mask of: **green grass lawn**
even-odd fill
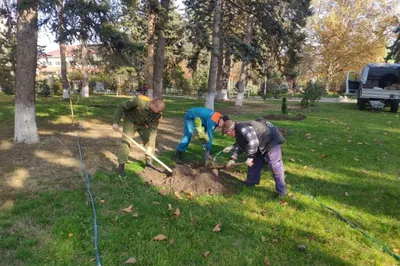
[[[300,112],[308,117],[301,121],[272,121],[275,125],[289,130],[283,149],[283,154],[288,190],[292,197],[287,199],[288,205],[283,205],[275,197],[274,184],[267,168],[263,170],[261,186],[253,188],[241,188],[238,194],[226,196],[204,196],[181,200],[170,194],[163,197],[156,188],[144,183],[136,174],[143,169],[141,164],[129,164],[127,178],[121,179],[114,175],[99,173],[91,177],[92,190],[96,203],[99,227],[99,247],[103,265],[123,265],[128,258],[135,257],[138,265],[380,265],[397,265],[399,261],[382,251],[381,247],[344,222],[334,213],[323,207],[320,202],[336,210],[374,238],[397,252],[400,247],[400,115],[386,112],[375,113],[357,110],[355,104],[321,103],[308,110],[292,111],[292,116]],[[39,192],[32,194],[17,193],[12,209],[0,209],[0,265],[94,265],[93,230],[93,214],[83,181],[81,187],[53,192]],[[91,118],[110,123],[114,109],[90,107],[97,104],[116,106],[122,99],[108,96],[79,100],[75,107],[76,119]],[[55,98],[39,98],[37,102],[37,117],[39,129],[49,121],[65,118],[69,115],[68,103]],[[191,107],[204,105],[203,100],[168,99],[164,117],[183,119],[183,114]],[[13,98],[8,96],[0,96],[0,127],[13,125]],[[254,108],[254,112],[234,113],[230,116],[236,120],[252,119],[264,114],[279,113],[261,109],[266,103],[280,105],[279,101],[263,102],[245,103]],[[230,139],[217,132],[215,136],[215,152],[232,143]],[[192,145],[189,150],[187,158],[197,159],[200,148]],[[120,211],[132,204],[138,217]],[[232,103],[216,103],[216,109],[232,108]],[[152,241],[157,234],[164,234],[169,238],[164,241]],[[169,164],[172,153],[166,153],[161,156]],[[180,209],[181,217],[174,216],[175,207]],[[212,230],[218,223],[222,224],[220,232]],[[303,193],[312,194],[319,202],[315,201]],[[299,250],[298,245],[306,245],[306,251]],[[210,251],[209,257],[202,256],[205,251]],[[289,106],[295,107],[296,103],[289,102]],[[168,210],[168,204],[172,205],[172,210]]]

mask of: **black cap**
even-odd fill
[[[227,120],[230,120],[229,116],[225,115],[223,115],[222,118],[225,123]]]

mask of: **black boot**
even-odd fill
[[[125,176],[125,164],[119,164],[118,169],[118,175],[122,177]]]
[[[182,164],[183,163],[180,157],[181,157],[182,152],[178,150],[176,150],[176,154],[175,152],[173,159],[175,162],[175,163],[180,164]]]
[[[146,163],[145,167],[155,168],[153,164],[153,159],[151,158],[146,158]]]

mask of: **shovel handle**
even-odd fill
[[[172,174],[172,170],[160,160],[158,158],[151,154],[147,154],[146,151],[146,149],[141,145],[127,135],[127,134],[120,130],[117,131],[122,134],[124,136],[134,144],[140,149],[147,155],[154,159],[157,162],[165,168],[168,172]]]
[[[226,165],[215,165],[217,166],[212,166],[209,168],[216,169],[222,169],[226,168]],[[235,163],[232,167],[238,166],[242,166],[247,164],[244,162],[240,162],[242,163]]]

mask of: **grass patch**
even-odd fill
[[[325,204],[337,210],[373,237],[388,245],[390,249],[400,249],[400,187],[399,152],[400,134],[400,115],[387,112],[376,113],[356,110],[356,104],[320,103],[310,112],[298,108],[296,104],[289,102],[289,113],[303,113],[308,118],[301,121],[272,121],[276,126],[290,129],[283,149],[288,189],[294,195],[285,206],[274,198],[274,185],[268,170],[264,168],[261,185],[253,189],[243,187],[238,195],[224,196],[204,196],[191,199],[179,200],[172,194],[162,196],[157,189],[144,183],[136,174],[142,170],[143,164],[133,163],[127,167],[128,176],[123,179],[102,173],[92,176],[91,184],[96,203],[99,225],[101,257],[104,265],[121,265],[130,257],[135,257],[140,265],[152,264],[157,265],[263,265],[266,259],[273,265],[394,265],[398,262],[391,256],[381,251],[379,247],[343,222],[333,213],[302,193],[309,193]],[[83,182],[82,187],[49,193],[16,194],[11,208],[0,210],[0,256],[4,265],[94,265],[92,209]],[[106,123],[111,123],[114,108],[90,107],[94,105],[115,106],[124,99],[107,96],[79,100],[75,108],[76,117],[97,119]],[[245,120],[268,114],[279,114],[280,101],[250,102],[242,109],[233,107],[231,103],[216,103],[216,110],[222,110],[236,120]],[[69,103],[55,98],[39,98],[37,106],[39,128],[51,125],[57,121],[68,121]],[[188,108],[195,106],[203,106],[204,100],[167,99],[167,107],[164,117],[181,119]],[[1,96],[0,102],[1,124],[11,125],[13,121],[12,96]],[[216,132],[214,151],[218,151],[233,142],[229,139]],[[201,147],[192,144],[184,158],[195,160],[201,159]],[[138,217],[120,211],[132,204]],[[158,234],[168,235],[168,240],[160,242],[151,240]],[[217,223],[222,223],[222,230],[218,232],[211,231]],[[173,213],[176,208],[180,208],[182,215],[177,218]],[[163,158],[167,163],[171,163],[169,154],[165,154]],[[304,251],[298,250],[297,245],[304,245],[308,248]],[[207,258],[201,255],[206,251],[211,252]],[[173,210],[168,210],[168,204],[173,205]]]

